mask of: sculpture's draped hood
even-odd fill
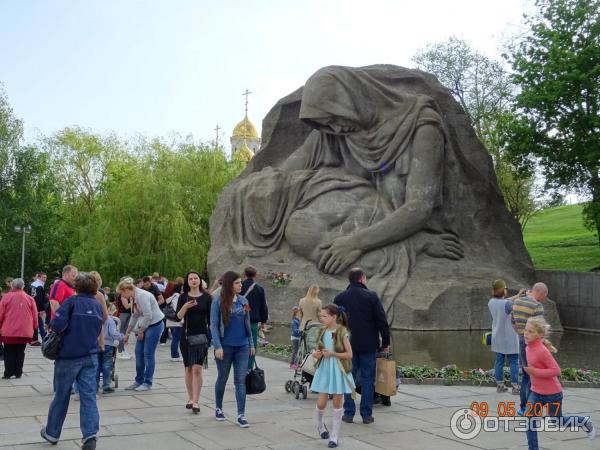
[[[341,123],[356,127],[357,130],[339,136],[340,150],[349,152],[356,161],[365,169],[371,172],[384,172],[396,163],[398,173],[405,173],[408,169],[405,155],[417,127],[427,123],[438,125],[443,130],[441,117],[437,114],[437,107],[432,99],[423,95],[410,94],[386,85],[367,72],[360,69],[341,66],[329,66],[321,69],[311,76],[304,87],[299,115],[300,119],[325,133],[333,132],[326,123]]]

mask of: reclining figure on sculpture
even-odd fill
[[[444,124],[436,103],[429,96],[407,93],[385,84],[361,69],[334,66],[321,69],[309,79],[303,90],[299,117],[314,129],[302,144],[278,167],[267,167],[244,178],[235,186],[225,223],[234,252],[243,255],[262,255],[274,252],[285,242],[297,254],[314,262],[322,273],[336,275],[357,264],[380,278],[393,280],[393,290],[386,297],[392,299],[401,291],[407,281],[418,254],[424,252],[429,256],[456,260],[464,257],[461,242],[442,212],[444,168],[448,141]]]

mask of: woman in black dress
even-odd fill
[[[190,271],[185,277],[182,294],[179,299],[176,311],[179,318],[184,320],[182,330],[182,335],[180,343],[180,348],[185,368],[185,382],[188,395],[187,409],[191,409],[196,414],[200,411],[198,403],[203,380],[203,366],[206,360],[209,346],[208,333],[210,325],[210,309],[212,300],[211,296],[202,286],[201,276],[196,271]]]

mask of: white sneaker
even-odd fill
[[[592,423],[592,422],[590,418],[585,425],[585,428],[588,435],[588,437],[590,440],[594,440],[596,437],[596,430]]]
[[[143,384],[134,389],[136,392],[140,392],[147,391],[151,389],[151,386],[146,384]]]
[[[121,352],[123,353],[118,353],[117,358],[117,359],[122,360],[128,360],[132,359],[132,356],[126,352]]]
[[[171,358],[170,361],[173,362],[182,362],[183,360],[183,358],[181,357],[177,357],[179,358]]]

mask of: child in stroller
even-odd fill
[[[313,379],[315,371],[314,364],[314,359],[311,353],[317,346],[317,340],[319,329],[323,326],[319,323],[313,323],[309,321],[306,323],[305,328],[301,333],[296,361],[301,361],[294,369],[294,375],[292,380],[288,380],[285,384],[285,388],[286,392],[295,394],[296,399],[306,399],[308,394],[309,386]]]

